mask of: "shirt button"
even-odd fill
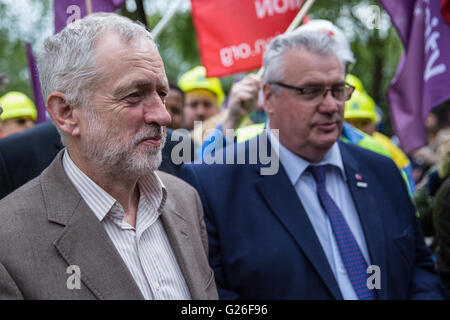
[[[160,285],[157,283],[155,287],[158,292],[160,289]]]

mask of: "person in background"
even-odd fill
[[[386,148],[389,152],[391,157],[401,171],[412,197],[415,191],[415,186],[412,171],[411,163],[405,153],[398,147],[391,142],[390,138],[377,131],[378,116],[376,110],[376,105],[372,98],[368,94],[365,90],[360,79],[351,74],[347,74],[346,79],[347,82],[355,87],[355,90],[350,100],[346,101],[345,106],[344,119],[354,127],[371,136]]]
[[[417,183],[418,187],[421,187],[423,183],[426,183],[427,179],[427,171],[438,163],[438,159],[437,150],[439,146],[436,138],[439,131],[450,126],[450,99],[437,106],[430,111],[426,118],[425,125],[426,127],[428,144],[412,152],[412,159],[417,165],[418,176]]]
[[[0,299],[149,299],[154,300],[189,299],[217,299],[217,293],[213,272],[208,264],[208,247],[201,203],[195,190],[186,183],[172,175],[157,171],[162,159],[161,153],[165,140],[165,128],[171,121],[164,104],[169,88],[163,62],[150,32],[140,24],[113,13],[94,13],[74,22],[46,40],[38,64],[47,110],[61,137],[64,148],[41,174],[0,201]]]
[[[440,131],[437,136],[437,139],[439,143],[438,152],[439,158],[436,169],[438,178],[441,182],[435,193],[433,192],[432,206],[433,210],[433,222],[436,233],[436,240],[435,238],[436,248],[435,252],[437,259],[437,271],[441,276],[448,292],[450,293],[450,128]]]
[[[3,111],[0,117],[0,138],[5,137],[14,133],[20,132],[32,127],[37,116],[37,112],[33,101],[24,94],[16,91],[11,91],[0,97],[0,106],[2,107]]]
[[[207,133],[216,127],[218,123],[222,122],[228,111],[221,109],[225,96],[219,78],[206,78],[206,69],[202,66],[198,66],[183,74],[178,81],[179,87],[185,92],[184,123],[184,128],[191,131],[191,135],[195,145],[200,146]],[[203,124],[201,127],[194,128],[194,121],[199,121]]]
[[[180,87],[173,83],[169,83],[169,92],[166,98],[166,107],[171,116],[172,121],[169,128],[176,130],[177,129],[183,128],[184,122],[184,115],[183,117],[185,95],[183,91]]]
[[[428,145],[419,149],[415,154],[429,161],[431,156],[435,159],[427,164],[423,163],[421,168],[424,172],[421,179],[418,184],[414,199],[418,212],[420,221],[425,235],[429,240],[430,247],[440,258],[446,266],[445,276],[447,282],[450,274],[450,265],[448,256],[442,252],[449,252],[448,245],[450,230],[448,226],[448,214],[444,211],[446,201],[441,196],[447,192],[442,191],[440,197],[437,196],[441,187],[450,175],[450,122],[448,117],[450,112],[450,105],[448,100],[432,110],[429,118],[440,114],[439,118],[432,126],[428,123],[429,136],[433,137]]]

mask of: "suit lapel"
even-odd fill
[[[48,219],[55,223],[65,226],[62,232],[53,244],[69,265],[76,265],[80,267],[81,275],[81,280],[98,299],[144,299],[132,276],[100,222],[81,197],[66,175],[62,166],[62,157],[63,151],[61,151],[50,166],[44,172],[40,178],[47,209]]]
[[[205,293],[201,286],[203,277],[200,270],[194,267],[198,264],[196,260],[191,237],[191,229],[183,216],[174,210],[173,202],[169,197],[165,206],[162,210],[161,215],[162,222],[170,243],[175,255],[190,292],[192,299],[197,300],[202,299],[206,299]]]
[[[386,262],[384,230],[381,217],[374,194],[373,190],[370,185],[377,183],[374,181],[370,181],[368,175],[360,169],[361,164],[347,150],[345,143],[340,143],[340,148],[348,184],[351,194],[359,216],[369,253],[371,264],[379,266],[381,271],[381,289],[376,290],[377,299],[386,299],[387,285],[386,276],[383,276],[383,270],[387,270]],[[361,186],[362,181],[363,185]]]
[[[273,214],[277,216],[281,223],[288,231],[295,240],[318,273],[322,280],[334,297],[336,299],[343,299],[343,298],[324,252],[311,223],[302,205],[280,162],[279,174],[263,176],[256,182],[257,188]]]

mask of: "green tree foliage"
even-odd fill
[[[0,70],[8,79],[6,86],[0,87],[0,95],[13,90],[22,92],[32,97],[26,53],[25,41],[30,42],[33,46],[34,52],[39,44],[40,37],[45,29],[49,28],[48,23],[49,19],[44,19],[52,14],[52,0],[44,0],[39,2],[29,2],[30,6],[24,5],[21,11],[13,12],[9,5],[0,1]],[[29,21],[23,14],[37,15],[36,19]],[[26,29],[23,25],[29,22]]]

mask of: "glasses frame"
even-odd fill
[[[355,91],[355,87],[346,82],[345,83],[346,89],[351,89],[350,93],[347,93],[347,97],[343,101],[337,100],[335,96],[333,94],[333,87],[322,87],[325,89],[322,95],[322,98],[325,98],[328,92],[329,91],[330,91],[332,96],[336,101],[343,102],[348,101],[351,97],[354,91]],[[278,81],[269,81],[268,84],[271,85],[275,85],[288,89],[299,92],[302,96],[304,93],[304,89],[305,91],[306,87],[298,87],[286,84],[282,82]]]

